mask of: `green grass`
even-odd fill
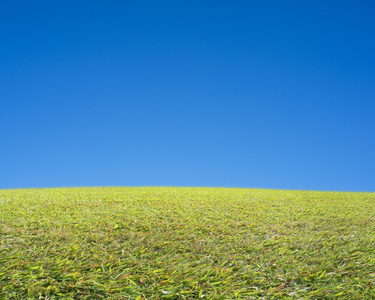
[[[55,189],[0,190],[0,299],[238,299],[375,299],[375,193],[341,193],[240,189],[193,188],[67,188]]]

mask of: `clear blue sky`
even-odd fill
[[[211,186],[354,191],[375,191],[375,5],[373,1],[201,1],[85,1],[15,1],[0,1],[0,188],[79,186]]]

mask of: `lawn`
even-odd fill
[[[234,299],[375,299],[375,193],[350,193],[214,188],[75,188],[0,190],[0,299]]]

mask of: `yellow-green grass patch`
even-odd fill
[[[375,193],[349,193],[213,188],[145,188],[76,188],[0,190],[0,299],[212,299],[338,299],[375,299]]]

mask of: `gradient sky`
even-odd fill
[[[375,191],[375,5],[373,1],[217,1],[93,1],[13,1],[0,1],[0,188],[80,186],[207,186],[351,191]]]

